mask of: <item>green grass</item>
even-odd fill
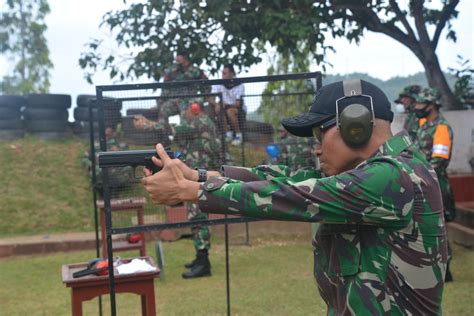
[[[13,236],[88,231],[94,231],[92,192],[88,172],[81,163],[85,151],[89,150],[89,145],[87,141],[74,138],[63,141],[46,141],[32,137],[14,141],[0,141],[0,219],[0,238]],[[250,144],[246,149],[246,165],[253,165],[260,164],[267,156],[262,148],[254,148]],[[240,148],[231,147],[231,152],[236,164],[240,164]]]
[[[298,237],[269,237],[253,238],[249,247],[232,240],[230,257],[231,269],[231,302],[233,315],[325,315],[326,308],[319,295],[312,276],[312,251],[309,239]],[[3,285],[0,289],[1,315],[70,315],[70,290],[61,283],[60,268],[62,264],[86,261],[95,255],[93,251],[42,256],[17,257],[0,260],[0,281]],[[222,239],[213,239],[213,246],[211,250],[212,277],[193,280],[183,280],[180,275],[185,269],[181,266],[193,256],[193,249],[191,241],[187,240],[164,244],[165,262],[165,280],[155,280],[157,312],[162,315],[224,315],[226,311],[225,280],[225,255]],[[446,285],[443,300],[443,315],[472,315],[474,311],[473,301],[474,275],[474,252],[454,245],[453,271],[455,282]],[[131,294],[117,294],[117,310],[119,315],[139,315],[139,297]],[[84,315],[97,315],[98,306],[97,299],[84,303]],[[103,298],[105,315],[110,314],[108,296]],[[153,243],[149,243],[148,252],[154,257]]]
[[[25,235],[73,231],[93,231],[92,202],[92,193],[87,172],[81,165],[80,161],[84,153],[88,148],[88,143],[76,138],[60,142],[45,141],[30,137],[15,141],[0,141],[0,218],[0,236]]]

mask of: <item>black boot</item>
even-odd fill
[[[197,256],[196,254],[196,258],[190,262],[187,263],[183,266],[188,269],[189,269],[193,268],[197,261]]]
[[[211,276],[211,267],[208,256],[208,250],[206,249],[204,250],[200,250],[198,251],[195,265],[191,268],[191,270],[186,272],[182,274],[182,277],[186,279],[193,278],[195,278],[207,276]]]
[[[447,267],[447,268],[445,276],[445,282],[451,282],[453,281],[453,277],[450,271],[450,265],[448,262]]]

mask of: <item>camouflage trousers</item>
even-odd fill
[[[437,175],[442,195],[444,209],[444,213],[445,221],[449,222],[454,220],[456,216],[456,212],[454,195],[449,182],[449,179],[445,170],[436,170]]]
[[[210,239],[210,231],[208,226],[199,225],[191,226],[191,230],[193,237],[193,242],[196,252],[199,250],[207,250],[211,248]],[[200,211],[197,204],[193,203],[185,203],[188,211],[188,219],[191,221],[204,220],[208,220],[208,215]]]

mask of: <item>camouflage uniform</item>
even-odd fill
[[[111,194],[114,198],[118,195],[119,191],[130,184],[130,179],[132,176],[134,170],[130,167],[125,167],[123,168],[109,168],[108,177],[109,175],[109,186],[111,189]],[[118,141],[116,138],[112,137],[112,138],[107,139],[107,151],[115,151],[128,150],[128,146],[124,143]],[[104,194],[103,193],[103,186],[102,179],[101,170],[96,159],[95,169],[96,175],[96,180],[95,187],[100,195]],[[90,175],[92,176],[92,161],[89,153],[87,152],[84,156],[82,160],[83,165],[88,169]],[[95,152],[98,153],[100,149],[98,144],[95,144]]]
[[[158,106],[158,115],[160,121],[167,122],[169,116],[180,114],[185,110],[190,103],[195,102],[202,104],[202,98],[188,98],[190,97],[182,98],[170,98],[170,97],[182,95],[197,95],[200,90],[203,93],[209,92],[210,87],[189,86],[179,87],[175,88],[163,89],[161,96],[166,98],[160,99]],[[167,71],[164,77],[164,82],[173,81],[198,80],[208,79],[201,69],[191,64],[185,71],[180,65],[175,64]]]
[[[293,172],[283,166],[262,166],[255,168],[223,167],[224,177],[214,177],[202,184],[199,193],[199,205],[202,211],[219,213],[240,214],[261,218],[322,223],[313,241],[315,262],[314,271],[320,293],[328,306],[328,315],[428,315],[441,314],[441,302],[447,257],[447,243],[441,195],[435,172],[420,152],[413,146],[407,133],[404,131],[390,139],[370,158],[353,169],[335,176],[322,178],[318,171],[309,169]]]
[[[413,141],[416,137],[418,126],[418,119],[415,114],[413,110],[414,110],[414,104],[411,104],[406,111],[406,115],[403,127],[409,134],[409,135]],[[411,85],[404,88],[399,94],[398,99],[394,102],[400,103],[402,97],[408,97],[415,100],[418,92],[420,92],[421,88],[419,85]]]
[[[214,122],[206,115],[203,114],[190,121],[182,120],[182,123],[174,127],[174,140],[179,148],[183,149],[183,154],[182,158],[189,167],[194,168],[214,169],[218,166],[220,149],[218,138],[216,134]],[[193,226],[192,229],[195,250],[210,249],[210,234],[208,226]],[[208,218],[207,213],[202,213],[197,204],[187,203],[189,220],[204,220]],[[163,128],[159,123],[155,125],[155,129]]]
[[[287,136],[281,139],[279,144],[281,149],[281,153],[277,160],[277,163],[286,165],[292,169],[292,170],[296,170],[305,167],[314,167],[316,163],[316,157],[314,151],[314,143],[313,138],[309,138],[297,137],[291,135],[287,135]]]
[[[445,118],[439,113],[438,117],[434,121],[429,122],[425,119],[419,119],[419,127],[416,138],[415,143],[420,150],[424,155],[436,172],[440,186],[443,199],[443,203],[445,208],[445,221],[451,221],[454,219],[456,210],[455,211],[454,196],[448,180],[447,169],[451,158],[453,141],[453,132],[451,127]],[[432,102],[437,103],[437,92],[433,89],[425,89],[417,98],[417,102]]]

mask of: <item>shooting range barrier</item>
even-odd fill
[[[96,157],[99,152],[154,149],[156,143],[161,143],[176,155],[182,154],[182,158],[189,166],[217,170],[223,164],[253,167],[260,164],[277,163],[287,164],[292,168],[314,165],[315,161],[308,157],[294,157],[294,148],[312,153],[312,140],[306,141],[288,137],[281,130],[279,122],[283,118],[307,110],[316,92],[322,85],[320,72],[215,80],[177,81],[156,83],[101,86],[96,87],[96,99],[91,99],[88,105],[88,116],[82,119],[89,124],[91,168],[94,191],[94,210],[97,246],[97,257],[101,256],[99,242],[99,208],[102,217],[103,255],[109,259],[109,281],[111,312],[116,315],[115,281],[113,265],[114,251],[125,249],[139,249],[143,257],[143,239],[133,248],[127,248],[119,236],[129,234],[155,233],[189,228],[198,225],[225,225],[227,315],[230,314],[230,302],[228,236],[227,224],[244,223],[258,220],[244,217],[212,214],[207,219],[187,220],[187,207],[172,208],[154,205],[137,178],[142,176],[142,169],[128,166],[119,167],[99,168]],[[238,111],[238,124],[242,134],[241,142],[235,142],[236,126],[231,124],[231,118],[225,109],[226,96],[214,87],[223,85],[229,87],[243,86],[245,90],[240,97],[241,107]],[[197,115],[205,115],[208,123],[197,131],[189,127],[189,122]],[[98,134],[96,125],[91,122],[98,122]],[[124,202],[128,207],[120,207]]]

